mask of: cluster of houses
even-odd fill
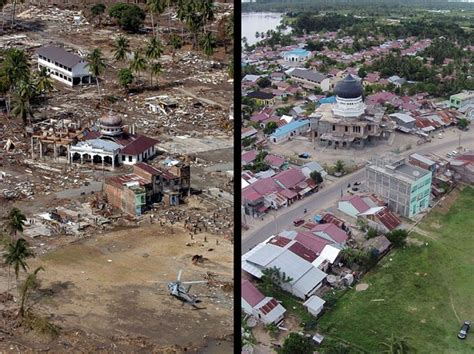
[[[267,154],[264,159],[265,163],[269,166],[268,170],[256,173],[254,173],[249,170],[244,170],[241,175],[242,189],[242,206],[244,214],[254,217],[258,217],[267,213],[271,210],[289,206],[296,201],[317,191],[319,187],[318,183],[311,178],[311,173],[317,171],[323,177],[327,175],[322,167],[315,162],[311,162],[299,167],[290,167],[287,161],[283,158],[271,154]],[[257,150],[252,150],[242,153],[242,164],[247,167],[254,162],[258,154]]]
[[[474,152],[470,151],[447,159],[431,153],[422,155],[415,152],[407,158],[399,159],[388,157],[381,159],[374,159],[365,169],[365,192],[342,195],[333,211],[326,211],[303,222],[292,230],[284,230],[259,244],[241,257],[241,268],[248,277],[242,285],[242,310],[266,323],[282,324],[286,311],[277,299],[266,298],[250,281],[262,279],[266,270],[277,270],[290,279],[280,285],[282,289],[304,301],[304,305],[310,313],[317,317],[324,308],[324,293],[330,289],[351,286],[357,274],[340,262],[340,254],[343,249],[357,246],[380,257],[390,251],[391,243],[384,235],[396,229],[406,227],[401,217],[412,218],[428,209],[432,204],[432,200],[442,194],[457,181],[473,184],[474,180]],[[264,186],[271,185],[275,188],[274,192],[282,187],[277,183],[273,184],[268,180],[259,180],[254,177],[256,181],[246,185],[243,190],[243,203],[248,203],[244,195],[251,195],[259,190],[265,195],[259,184]],[[363,241],[355,240],[354,233],[361,229],[360,224],[375,230],[378,236]],[[245,171],[242,176],[244,182],[249,175]],[[267,199],[263,197],[263,205],[268,204]],[[260,181],[265,181],[257,184],[257,188],[251,187]]]

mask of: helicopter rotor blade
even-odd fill
[[[182,272],[182,269],[180,269],[177,276],[177,281],[180,281],[181,276]]]
[[[195,284],[206,283],[209,281],[188,281],[184,282],[181,282],[181,284]]]

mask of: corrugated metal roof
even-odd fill
[[[56,47],[50,46],[46,46],[38,49],[37,54],[45,57],[49,59],[54,62],[61,64],[69,68],[73,68],[73,67],[84,59],[79,56],[74,54],[67,51],[63,48]]]

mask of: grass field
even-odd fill
[[[406,246],[389,254],[375,269],[364,277],[361,281],[370,285],[366,291],[358,292],[352,290],[342,297],[334,307],[321,317],[319,324],[319,331],[326,335],[328,339],[341,339],[351,344],[353,348],[359,348],[371,353],[380,352],[383,348],[380,343],[386,341],[392,334],[396,338],[405,338],[409,345],[418,353],[474,353],[474,329],[465,341],[457,339],[457,333],[461,326],[461,321],[470,320],[474,323],[474,188],[466,187],[459,195],[451,206],[442,203],[424,219],[417,234],[411,234],[410,238],[421,241],[418,245]]]

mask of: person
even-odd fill
[[[347,187],[348,188],[352,187],[351,186],[350,182]]]
[[[307,213],[307,209],[305,207],[304,212],[305,213]]]

